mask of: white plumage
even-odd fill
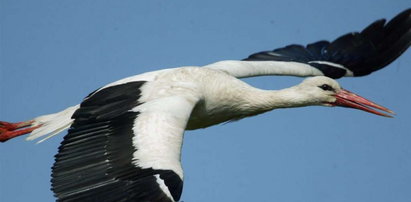
[[[220,70],[216,66],[211,65],[212,69],[208,66],[202,67],[183,67],[157,71],[131,77],[106,85],[102,89],[112,86],[138,81],[144,81],[148,82],[141,88],[142,95],[139,101],[144,104],[139,105],[132,109],[132,111],[140,112],[145,118],[140,116],[135,126],[142,125],[148,126],[147,120],[158,120],[153,123],[160,129],[168,126],[162,126],[157,124],[167,123],[166,118],[175,123],[175,127],[181,132],[186,128],[190,130],[207,127],[227,121],[261,113],[277,108],[295,107],[313,105],[320,105],[321,102],[316,103],[315,93],[309,94],[305,88],[308,82],[314,79],[309,79],[304,83],[299,86],[279,91],[266,91],[255,88],[229,74],[226,69]],[[54,135],[59,132],[70,127],[73,120],[70,116],[81,106],[77,105],[54,114],[40,116],[34,119],[33,126],[42,125],[42,127],[34,130],[26,139],[31,140],[47,135]],[[314,88],[316,84],[326,83],[333,86],[336,90],[340,88],[337,82],[327,77],[318,76],[315,80]],[[237,61],[236,65],[254,67],[254,63]],[[172,117],[164,116],[171,113]],[[234,65],[230,62],[227,66]],[[191,112],[195,105],[196,107],[192,113]],[[330,102],[334,99],[332,96]],[[237,71],[234,75],[238,75]]]

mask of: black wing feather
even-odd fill
[[[170,170],[156,170],[149,168],[141,168],[132,163],[132,155],[136,150],[132,144],[133,133],[132,128],[134,121],[140,113],[128,111],[139,105],[140,87],[146,82],[137,81],[101,89],[89,95],[82,103],[79,108],[73,115],[74,122],[68,132],[59,148],[59,153],[55,156],[56,161],[52,169],[52,189],[59,201],[76,201],[117,202],[122,201],[126,202],[137,201],[167,202],[179,200],[182,190],[183,182],[177,174]],[[162,179],[173,196],[173,200],[166,195],[156,181],[156,174]]]
[[[342,66],[352,71],[355,76],[362,76],[367,75],[386,66],[399,57],[402,53],[408,49],[411,44],[411,9],[407,9],[399,14],[386,24],[386,19],[378,20],[368,26],[361,32],[357,32],[349,33],[338,38],[332,42],[324,41],[320,41],[310,44],[305,47],[300,45],[291,45],[271,51],[264,51],[250,55],[245,61],[291,61],[305,63],[310,65],[322,71],[324,75],[333,78],[338,78],[342,77],[346,74],[346,70],[329,64],[310,62],[311,61],[322,61],[334,63]]]

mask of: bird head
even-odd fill
[[[382,106],[375,103],[356,94],[342,88],[338,83],[338,82],[328,77],[322,76],[318,76],[316,77],[312,77],[304,80],[298,87],[305,95],[310,97],[310,99],[314,105],[331,106],[337,106],[344,107],[353,108],[361,110],[378,115],[388,117],[393,117],[389,114],[394,114],[394,112]],[[388,114],[381,112],[382,111],[387,112]]]

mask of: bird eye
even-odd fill
[[[327,84],[322,84],[324,85],[318,86],[318,87],[326,91],[334,91],[334,87],[333,89],[331,86]]]

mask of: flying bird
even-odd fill
[[[29,134],[27,141],[43,137],[42,141],[68,129],[68,133],[61,144],[52,169],[52,189],[58,201],[142,201],[165,202],[179,201],[183,188],[183,171],[180,161],[184,130],[193,130],[260,114],[274,109],[310,106],[339,106],[357,109],[391,118],[394,112],[384,107],[342,88],[334,79],[345,77],[354,77],[367,75],[388,65],[408,49],[411,43],[411,9],[407,9],[388,22],[384,19],[375,21],[360,32],[348,33],[331,42],[320,41],[306,45],[290,45],[285,47],[253,54],[242,60],[226,60],[200,67],[190,66],[153,71],[125,78],[102,87],[91,93],[79,104],[56,113],[40,116],[31,120],[16,123],[0,122],[0,141],[4,142],[22,135]],[[251,86],[239,79],[265,75],[283,75],[309,77],[297,85],[281,90],[262,90]]]

